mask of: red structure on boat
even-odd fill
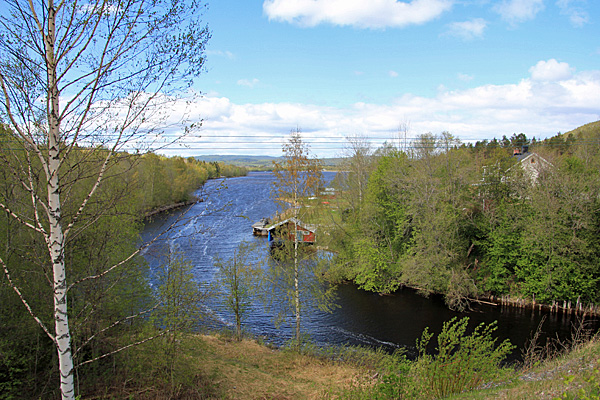
[[[304,223],[301,221],[294,218],[290,218],[269,227],[268,230],[268,237],[270,242],[276,239],[287,239],[293,242],[294,238],[294,235],[297,235],[298,242],[309,244],[314,244],[316,236],[316,226]]]

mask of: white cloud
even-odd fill
[[[436,18],[451,8],[455,0],[413,0],[408,2],[392,0],[372,0],[368,1],[360,0],[265,0],[263,4],[263,10],[270,20],[281,21],[311,27],[323,23],[345,26],[352,26],[363,28],[404,27],[410,25],[423,24]]]
[[[248,154],[281,155],[281,140],[294,128],[300,127],[307,142],[319,157],[334,156],[342,150],[345,136],[356,133],[392,140],[396,134],[399,123],[407,119],[411,121],[411,136],[421,133],[449,131],[464,141],[489,139],[522,131],[530,137],[542,138],[554,135],[558,131],[564,132],[597,119],[600,112],[600,71],[575,72],[568,64],[550,60],[539,62],[530,69],[531,76],[514,83],[502,85],[485,85],[464,90],[450,90],[442,88],[436,95],[427,97],[404,94],[390,104],[356,103],[349,107],[326,107],[310,104],[277,103],[233,104],[228,98],[207,96],[196,100],[191,107],[196,115],[204,119],[201,138],[189,142],[189,149],[175,150],[180,154],[188,155],[211,154]],[[174,105],[170,114],[177,114],[179,109]],[[380,145],[383,139],[373,144]]]
[[[260,81],[256,78],[255,78],[251,80],[245,79],[241,79],[237,81],[237,84],[241,86],[245,86],[250,88],[254,88],[259,82]]]
[[[399,76],[399,75],[396,71],[390,70],[388,73],[389,76],[393,78],[395,78]]]
[[[468,82],[474,79],[473,76],[466,74],[459,73],[457,76],[459,80],[463,81],[464,82]]]
[[[568,63],[563,62],[559,62],[555,59],[551,59],[547,61],[539,61],[536,65],[531,67],[529,70],[532,79],[536,81],[556,81],[568,79],[571,77],[574,69],[570,67]]]
[[[228,59],[233,60],[235,59],[235,55],[231,52],[230,51],[214,50],[206,50],[206,54],[209,56],[216,56],[228,58]]]
[[[570,20],[572,25],[576,27],[580,27],[588,23],[589,23],[589,14],[585,11],[584,7],[585,1],[579,0],[557,0],[556,4],[560,9],[562,14],[568,16]]]
[[[536,14],[544,9],[544,4],[543,0],[502,0],[502,2],[493,7],[494,11],[500,14],[503,19],[512,24],[526,21],[535,18]]]
[[[476,38],[481,38],[487,25],[487,21],[481,18],[478,18],[467,21],[461,22],[455,22],[449,25],[446,34],[453,36],[458,37],[464,40],[472,40]]]

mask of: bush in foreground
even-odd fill
[[[433,355],[427,352],[427,348],[434,336],[426,328],[417,343],[419,354],[417,360],[409,365],[406,369],[385,375],[375,383],[367,381],[358,382],[341,397],[348,399],[427,399],[443,398],[453,394],[471,390],[495,379],[501,371],[500,364],[514,348],[507,339],[496,346],[496,339],[491,335],[497,328],[495,323],[478,325],[472,333],[467,333],[468,317],[458,320],[454,318],[444,323],[442,331],[437,337],[437,346]]]

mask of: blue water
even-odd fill
[[[518,347],[511,358],[518,359],[524,345],[544,317],[542,341],[549,337],[568,338],[573,326],[577,322],[575,317],[545,313],[533,310],[474,304],[469,313],[460,313],[449,310],[439,296],[423,297],[408,289],[401,290],[393,295],[384,296],[360,290],[352,285],[339,286],[337,303],[340,307],[329,314],[314,308],[305,309],[302,318],[302,330],[318,345],[339,344],[356,344],[376,347],[381,345],[388,350],[403,348],[411,355],[415,355],[415,342],[425,327],[434,332],[440,332],[443,322],[453,317],[469,316],[472,327],[483,322],[498,321],[497,337],[501,340],[507,338]],[[229,259],[242,241],[257,244],[256,257],[268,256],[266,238],[253,236],[251,225],[262,218],[273,216],[277,207],[271,199],[272,173],[251,173],[245,177],[209,181],[197,194],[205,201],[167,215],[162,215],[146,225],[143,236],[146,241],[181,218],[164,238],[157,241],[144,252],[152,271],[156,270],[168,252],[178,252],[191,262],[195,279],[204,284],[212,283],[217,269],[214,264],[216,258]],[[290,339],[293,332],[291,326],[285,323],[277,329],[274,324],[274,313],[257,301],[252,304],[243,328],[249,333],[279,345]],[[219,299],[213,298],[204,303],[207,316],[199,325],[217,329],[233,326],[234,318]],[[328,182],[334,177],[334,173],[328,171],[324,176]],[[598,320],[590,321],[592,328],[598,329]]]

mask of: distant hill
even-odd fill
[[[245,167],[251,170],[268,170],[272,169],[273,161],[280,161],[282,157],[260,156],[234,155],[204,155],[194,157],[200,161],[211,162],[220,162],[237,166]],[[336,169],[342,159],[340,158],[326,158],[321,160],[326,169]]]
[[[600,121],[596,121],[584,125],[577,128],[571,131],[563,133],[563,136],[567,137],[570,133],[577,137],[579,135],[586,137],[592,137],[597,134],[600,130]]]

